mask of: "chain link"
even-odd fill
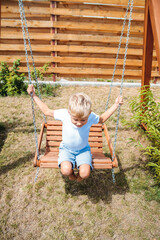
[[[26,18],[25,13],[23,2],[23,0],[19,0],[20,7],[21,13],[23,20],[23,26],[25,22],[25,28],[24,28],[26,32],[28,41],[29,48],[30,50],[30,54],[32,61],[32,63],[34,71],[35,78],[38,91],[38,95],[41,100],[40,84],[39,86],[39,84],[37,75],[37,71],[36,71],[34,59],[31,45],[29,33],[28,29],[27,22]],[[46,118],[44,114],[43,115],[44,121],[46,124]],[[25,42],[27,45],[26,41]]]
[[[27,29],[27,24],[25,16],[23,4],[22,0],[18,0],[19,4],[20,17],[21,17],[22,28],[24,43],[25,50],[25,54],[27,62],[28,73],[29,83],[32,84],[31,72],[30,71],[29,60],[27,46],[26,37],[25,28],[26,26],[26,30],[28,38],[28,39],[30,50],[31,55],[32,59],[32,63],[34,67],[34,71],[36,79],[36,82],[38,83],[37,78],[37,75],[34,62],[32,51],[29,35],[28,28]],[[35,140],[37,156],[37,159],[40,160],[40,158],[38,146],[38,142],[37,131],[35,115],[34,106],[33,94],[31,92],[31,100],[32,112],[33,120],[34,130]],[[37,169],[35,180],[36,181],[38,176],[39,170],[39,166]],[[37,87],[40,94],[39,85],[37,83],[37,85]],[[44,117],[44,119],[46,123],[46,119]],[[25,24],[24,26],[24,22],[25,20]],[[42,98],[41,97],[39,93],[40,98]]]
[[[132,17],[133,5],[133,0],[131,2],[130,10],[130,14],[129,18],[128,27],[127,36],[125,49],[124,60],[123,69],[121,81],[120,94],[121,97],[122,95],[122,91],[124,79],[125,68],[127,56],[128,45],[130,33],[130,29]],[[118,129],[119,124],[120,112],[120,104],[118,107],[117,119],[116,126],[115,135],[113,148],[112,161],[114,160],[115,155],[115,151],[117,139]],[[113,183],[115,183],[115,177],[114,170],[112,167],[112,175]]]
[[[19,0],[19,5],[21,20],[22,25],[22,29],[24,41],[25,53],[27,62],[28,74],[30,84],[32,84],[31,74],[30,70],[29,61],[27,48],[26,37],[24,25],[23,12],[22,13],[21,1]],[[34,130],[35,138],[36,146],[37,156],[39,160],[38,140],[37,133],[36,122],[35,118],[34,105],[33,94],[31,94],[31,98],[32,112],[33,118]]]
[[[126,23],[128,13],[130,5],[130,0],[128,2],[128,4],[125,15],[123,23],[123,25],[120,38],[117,52],[116,56],[115,65],[114,63],[114,68],[113,72],[112,77],[110,88],[108,96],[105,110],[109,109],[108,108],[110,98],[111,94],[111,92],[113,84],[115,73],[117,65],[117,63],[118,59],[121,46],[123,36]]]

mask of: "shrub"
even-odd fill
[[[60,85],[56,85],[54,86],[50,84],[46,84],[44,83],[39,85],[39,89],[41,94],[47,96],[55,96],[53,97],[57,96],[57,90],[59,89]],[[49,65],[50,64],[46,64],[40,69],[36,69],[36,71],[37,79],[41,79],[39,80],[44,81],[44,76],[43,72],[45,72],[46,73],[48,69]],[[36,78],[34,70],[32,70],[31,73],[31,77],[33,81],[36,81]],[[38,96],[38,90],[36,84],[35,87],[36,93]]]
[[[41,84],[40,87],[40,91],[42,95],[47,96],[51,96],[56,97],[58,94],[58,92],[57,92],[60,87],[60,85],[56,85],[54,86],[50,84]],[[36,90],[37,95],[38,93],[38,91]]]
[[[44,73],[43,75],[42,71],[47,72],[48,68],[49,68],[49,64],[45,64],[41,69],[35,69],[36,70],[37,80],[39,78],[42,82],[44,79]],[[34,70],[34,68],[31,72],[31,79],[35,81],[36,81],[36,78]]]
[[[26,92],[27,86],[24,82],[25,78],[25,75],[22,73],[18,72],[20,64],[20,60],[16,60],[15,62],[14,60],[13,66],[10,71],[8,64],[4,62],[1,62],[0,69],[0,95],[3,96],[12,96],[24,93]]]
[[[148,166],[151,167],[158,182],[159,184],[160,182],[160,102],[155,103],[157,102],[154,100],[153,94],[149,89],[145,89],[140,91],[139,100],[138,102],[136,98],[136,100],[132,101],[131,106],[133,114],[132,121],[133,119],[133,127],[136,127],[141,125],[141,123],[144,123],[147,128],[147,132],[146,130],[145,133],[150,141],[150,145],[146,147],[146,148],[141,145],[140,145],[145,155],[148,155],[149,159],[149,161]],[[144,101],[142,103],[141,99],[143,97]]]
[[[17,60],[13,62],[13,67],[10,69],[6,62],[1,62],[0,69],[0,96],[13,96],[22,94],[27,93],[27,89],[28,83],[25,82],[26,78],[24,74],[19,72],[20,60]],[[60,85],[53,86],[50,84],[41,84],[40,87],[40,91],[43,95],[50,96],[56,96],[57,94],[57,89],[58,89]],[[48,64],[46,64],[40,69],[36,69],[37,80],[38,79],[40,79],[42,82],[44,79],[44,74],[41,72],[47,72],[48,68]],[[31,73],[31,77],[32,81],[36,81],[34,70],[32,70]],[[38,93],[37,86],[35,86],[36,90],[37,95]]]

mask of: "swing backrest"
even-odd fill
[[[48,121],[47,123],[46,142],[46,152],[58,152],[60,143],[62,140],[62,123],[59,121]],[[102,142],[102,124],[95,124],[90,128],[89,139],[89,143],[91,148],[91,152],[102,152],[103,143]]]
[[[39,139],[38,148],[40,152],[44,129],[46,128],[46,151],[44,155],[43,156],[41,155],[39,161],[37,157],[37,153],[36,151],[34,162],[34,166],[45,167],[58,168],[58,154],[60,142],[62,141],[62,125],[60,121],[50,121],[45,124],[43,122],[42,126]],[[113,167],[118,167],[118,163],[115,155],[114,160],[112,163],[111,159],[105,156],[102,149],[103,144],[102,141],[103,141],[102,134],[102,130],[104,130],[104,135],[108,145],[110,151],[111,157],[113,153],[113,149],[106,125],[98,124],[96,124],[91,127],[89,135],[89,143],[91,147],[92,157],[92,163],[95,169],[110,169]]]

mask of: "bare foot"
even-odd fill
[[[80,176],[78,172],[77,177],[77,182],[79,182],[83,181],[83,180]]]
[[[78,178],[77,177],[74,173],[74,172],[69,176],[69,180],[74,181]]]

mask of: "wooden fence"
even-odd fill
[[[122,27],[128,0],[71,0],[39,1],[29,1],[24,1],[25,10],[35,62],[36,68],[41,68],[44,64],[49,63],[49,68],[48,73],[52,73],[58,77],[76,77],[104,79],[111,79],[112,75]],[[24,50],[22,30],[18,4],[18,0],[1,0],[1,33],[0,56],[0,61],[5,61],[11,64],[17,59],[21,59],[21,71],[27,72],[26,62]],[[144,0],[134,0],[134,6],[130,34],[128,53],[126,64],[125,79],[141,79],[142,71],[143,40],[144,22]],[[122,73],[123,61],[127,31],[126,26],[117,64],[117,69],[115,73],[115,79],[120,78]],[[153,53],[152,74],[152,78],[156,78],[160,75],[157,70],[157,61],[155,49]]]

